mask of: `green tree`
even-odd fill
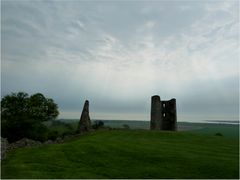
[[[44,95],[43,95],[39,93],[32,95],[29,99],[29,113],[30,117],[36,120],[42,121],[53,120],[57,117],[59,113],[57,109],[58,108],[57,106],[52,99],[48,99],[44,97]]]
[[[3,99],[2,97],[1,104],[1,118],[5,120],[8,119],[12,119],[13,117],[24,116],[28,114],[28,100],[29,102],[28,94],[23,92],[18,92],[20,93],[13,93],[10,95],[6,95]]]
[[[59,113],[58,111],[58,107],[52,99],[45,98],[42,94],[38,93],[33,95],[29,97],[27,93],[21,92],[13,93],[9,95],[4,96],[1,101],[1,126],[2,136],[7,138],[11,142],[18,140],[24,137],[42,141],[46,140],[47,136],[47,127],[41,123],[44,121],[56,119]]]

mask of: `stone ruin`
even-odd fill
[[[151,116],[150,129],[153,130],[165,130],[176,131],[177,129],[177,118],[176,103],[176,99],[172,99],[168,101],[161,101],[160,96],[156,95],[151,97]]]
[[[6,152],[9,145],[9,144],[6,138],[2,138],[1,136],[1,160],[5,159],[6,157]]]
[[[87,99],[84,104],[84,105],[80,119],[78,126],[77,132],[81,132],[79,133],[89,131],[91,128],[91,123],[89,113],[89,102]]]
[[[177,129],[177,118],[176,103],[176,99],[172,99],[168,101],[161,101],[160,96],[156,95],[152,96],[151,109],[151,116],[150,129],[153,130],[165,130],[176,131]],[[79,133],[87,132],[91,130],[91,122],[89,114],[89,102],[87,99],[84,104],[84,105],[80,119],[77,130],[78,134]]]

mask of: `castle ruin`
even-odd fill
[[[78,126],[78,128],[77,132],[85,132],[90,130],[91,128],[91,123],[89,113],[89,102],[87,99],[84,104],[84,105],[80,119]]]
[[[176,99],[172,99],[168,101],[161,101],[160,96],[156,95],[151,97],[151,116],[150,129],[153,130],[165,130],[176,131],[177,129],[177,120],[176,103]]]

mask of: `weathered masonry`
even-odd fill
[[[84,105],[80,119],[78,126],[78,128],[77,132],[85,132],[90,130],[91,128],[91,122],[89,114],[89,102],[87,99],[84,104]]]
[[[168,101],[161,101],[160,96],[156,95],[151,97],[151,116],[150,129],[153,130],[167,130],[176,131],[177,129],[177,118],[176,103],[176,99],[172,99]]]

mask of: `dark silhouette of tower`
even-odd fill
[[[168,101],[161,101],[160,96],[156,95],[151,97],[151,116],[150,129],[153,130],[167,130],[176,131],[177,129],[177,118],[176,103],[176,99],[172,99]]]
[[[91,128],[91,122],[89,114],[89,102],[87,99],[84,104],[84,105],[80,119],[78,126],[77,132],[82,132],[89,131]]]

